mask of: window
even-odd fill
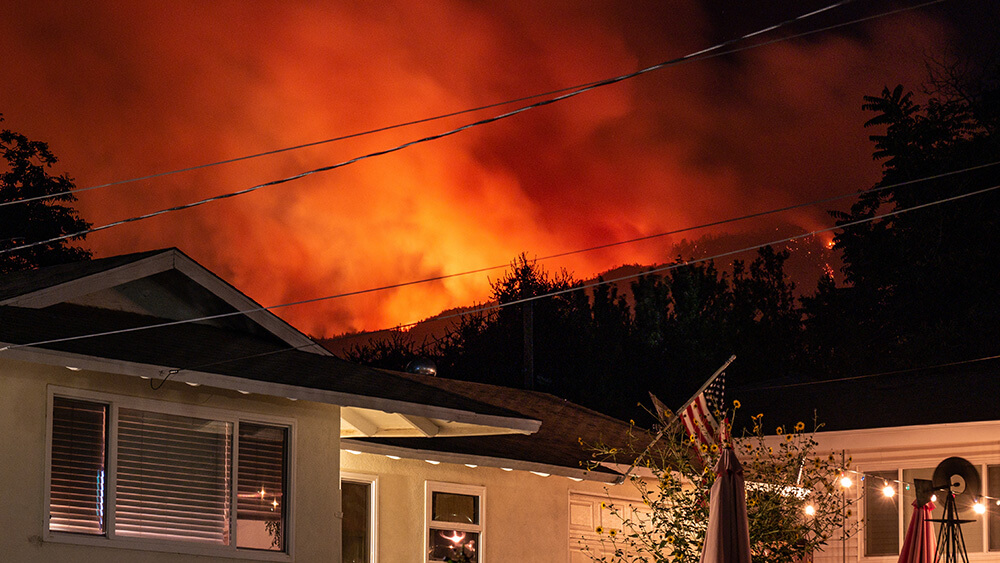
[[[426,488],[428,541],[427,542],[427,560],[431,562],[449,559],[477,563],[481,562],[484,526],[482,521],[485,487],[428,482]]]
[[[890,555],[896,555],[899,551],[899,527],[898,496],[886,497],[882,492],[883,487],[888,483],[895,483],[898,479],[897,471],[880,471],[878,472],[866,472],[863,479],[864,485],[865,511],[864,525],[865,531],[865,552],[867,556]]]
[[[865,512],[863,522],[865,547],[864,552],[866,556],[896,556],[912,516],[915,491],[911,485],[917,479],[932,479],[934,467],[864,472],[864,502]],[[982,553],[986,551],[1000,551],[1000,510],[995,503],[995,499],[1000,498],[1000,466],[973,464],[979,474],[984,486],[983,491],[975,491],[976,496],[983,493],[993,502],[992,506],[988,505],[985,517],[974,514],[968,502],[958,502],[959,517],[970,521],[961,525],[963,540],[968,553]],[[944,499],[934,502],[935,507],[929,518],[938,519],[943,517]],[[888,497],[881,491],[887,483],[895,489],[894,497]],[[936,538],[940,530],[940,523],[934,522],[934,533]]]
[[[128,398],[89,394],[85,397],[70,397],[54,392],[51,401],[48,532],[53,538],[92,538],[154,549],[156,544],[207,546],[207,549],[285,551],[289,426],[242,419],[231,413]]]
[[[373,563],[377,560],[376,553],[376,522],[377,481],[376,476],[342,473],[341,478],[342,506],[342,563]]]

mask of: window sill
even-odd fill
[[[80,534],[49,532],[43,536],[43,542],[106,548],[111,549],[121,549],[158,552],[231,559],[247,561],[264,561],[290,563],[295,559],[288,553],[270,552],[219,546],[205,545],[180,542],[137,540],[120,538],[112,539],[102,536],[89,536]]]

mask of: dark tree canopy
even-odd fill
[[[58,161],[44,142],[29,140],[25,135],[5,129],[0,132],[0,150],[4,159],[0,164],[0,203],[56,194],[62,194],[49,198],[10,205],[0,206],[0,255],[0,274],[91,258],[91,251],[72,245],[70,240],[63,240],[12,251],[8,250],[24,245],[86,230],[91,225],[80,218],[71,204],[77,199],[67,191],[74,189],[73,181],[66,175],[52,176],[48,170]],[[82,241],[86,236],[80,235],[71,240]]]

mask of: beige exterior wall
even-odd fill
[[[382,563],[423,563],[426,528],[425,483],[429,481],[485,487],[484,542],[483,563],[566,563],[570,561],[570,547],[578,542],[580,534],[570,528],[570,497],[579,494],[592,498],[606,498],[609,493],[615,497],[636,499],[638,495],[631,485],[611,485],[590,481],[577,482],[562,476],[542,477],[526,471],[506,471],[492,467],[470,468],[460,464],[442,463],[435,466],[421,460],[402,459],[396,460],[377,454],[352,454],[345,451],[341,456],[341,465],[344,472],[377,476],[377,513],[378,561]],[[585,523],[578,517],[579,526]]]
[[[44,541],[45,460],[47,451],[46,422],[49,385],[289,419],[294,421],[291,542],[294,558],[284,557],[284,561],[321,562],[339,562],[340,522],[335,516],[340,511],[339,476],[339,410],[336,406],[233,392],[205,387],[193,388],[181,382],[168,382],[158,391],[152,391],[148,381],[136,377],[88,371],[78,371],[0,358],[0,424],[4,430],[0,435],[0,560],[22,563],[45,562],[126,562],[133,563],[233,561],[241,558],[192,555]]]

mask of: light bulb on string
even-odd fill
[[[973,509],[976,514],[984,514],[986,511],[986,507],[984,503],[980,502],[976,502],[973,506]]]
[[[808,505],[804,508],[805,513],[809,516],[811,516],[815,515],[815,508],[812,504]]]
[[[896,492],[894,488],[887,482],[882,490],[884,496],[891,498],[894,497]]]
[[[852,486],[853,482],[851,478],[845,474],[841,477],[840,481],[840,485],[844,488],[848,488]]]

